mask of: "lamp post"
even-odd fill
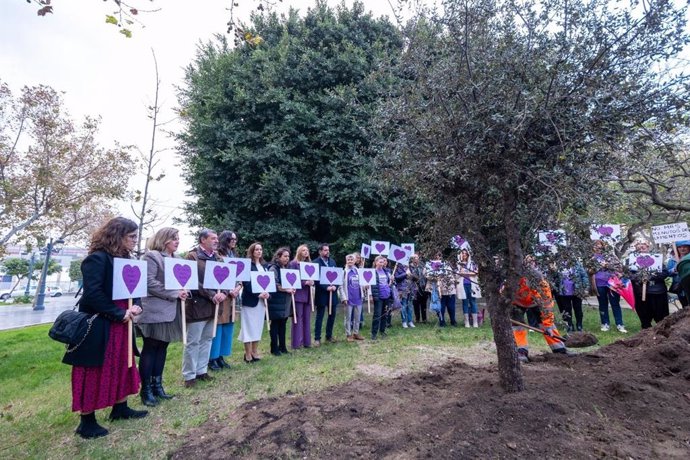
[[[35,262],[36,251],[33,251],[29,262],[28,276],[27,285],[25,291],[25,296],[29,297],[30,293],[31,289],[30,290],[32,276],[33,274],[33,269]]]
[[[45,298],[46,281],[48,268],[50,261],[51,255],[55,246],[64,244],[64,242],[61,238],[55,241],[51,238],[46,249],[46,255],[41,275],[39,288],[39,292],[37,298],[36,304],[32,310],[44,310],[45,308],[44,302]]]

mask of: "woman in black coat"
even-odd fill
[[[286,269],[290,261],[290,253],[289,248],[281,247],[274,255],[272,261],[269,265],[268,270],[274,275],[277,289],[275,293],[272,293],[268,300],[269,318],[271,322],[270,328],[271,346],[271,354],[278,356],[289,353],[286,347],[286,325],[291,312],[291,296],[296,292],[295,289],[284,289],[281,285],[281,269]]]

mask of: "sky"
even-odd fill
[[[183,84],[184,68],[192,62],[199,43],[208,41],[217,33],[225,34],[230,16],[228,9],[231,0],[206,0],[202,2],[185,0],[129,0],[130,5],[142,8],[160,8],[158,12],[138,15],[144,26],[130,26],[134,36],[129,39],[120,34],[116,26],[105,23],[105,16],[116,10],[114,3],[95,0],[53,0],[54,13],[40,18],[36,13],[38,7],[23,0],[0,0],[0,79],[7,83],[16,97],[22,87],[44,84],[62,92],[65,105],[73,119],[80,120],[86,115],[100,116],[102,120],[99,141],[103,147],[113,146],[116,141],[123,145],[135,145],[145,152],[150,149],[151,125],[146,107],[152,104],[155,90],[155,76],[152,48],[156,55],[161,83],[159,102],[162,108],[159,120],[171,122],[164,129],[178,130],[173,109],[177,106],[175,87]],[[166,149],[159,155],[162,161],[156,172],[167,174],[162,181],[153,185],[151,195],[157,201],[156,210],[168,220],[157,223],[155,227],[172,226],[172,217],[185,218],[180,206],[188,198],[173,140],[159,134],[156,144],[157,149]],[[364,0],[365,8],[378,16],[393,13],[387,0]],[[314,0],[287,0],[276,5],[277,11],[287,11],[289,5],[304,12],[315,4]],[[236,19],[247,22],[250,10],[258,5],[254,0],[241,0],[235,12]],[[194,242],[191,229],[184,225],[175,224],[180,229],[181,249],[189,249]],[[133,170],[129,190],[143,187],[143,173]],[[122,202],[116,205],[124,217],[135,218],[128,203]],[[331,6],[341,2],[329,0]],[[143,236],[151,236],[148,230]]]

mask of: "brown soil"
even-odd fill
[[[278,398],[245,403],[224,422],[208,422],[189,434],[186,442],[169,456],[176,459],[199,458],[490,458],[615,458],[636,459],[659,458],[690,458],[690,310],[686,309],[671,316],[652,329],[592,352],[573,357],[551,354],[537,356],[523,369],[528,390],[517,394],[504,394],[499,387],[497,369],[473,366],[460,361],[452,361],[424,372],[380,379],[369,378],[304,396]]]

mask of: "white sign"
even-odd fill
[[[320,273],[320,277],[319,281],[321,285],[343,285],[343,268],[337,267],[322,267]]]
[[[306,262],[300,262],[300,276],[301,280],[310,280],[319,281],[319,267],[320,267],[318,263]]]
[[[361,245],[361,249],[360,254],[363,259],[368,260],[370,255],[371,255],[371,246],[368,244],[364,243]]]
[[[251,284],[252,292],[255,294],[266,292],[271,293],[276,292],[276,286],[274,274],[271,272],[251,272]]]
[[[566,234],[564,230],[559,229],[555,230],[540,231],[538,235],[539,239],[539,244],[543,246],[551,247],[558,246],[566,246]]]
[[[410,252],[406,250],[402,247],[392,244],[389,249],[389,257],[393,262],[404,265],[408,265],[411,254]]]
[[[636,271],[643,270],[658,271],[662,270],[662,256],[657,254],[648,254],[634,253],[629,255],[628,260],[628,265],[631,270]]]
[[[590,229],[590,238],[594,241],[598,240],[602,240],[610,242],[616,242],[620,240],[621,236],[621,226],[617,224],[595,224]]]
[[[135,259],[113,258],[113,300],[146,297],[147,295],[147,262]]]
[[[224,261],[228,264],[236,266],[235,276],[237,282],[250,281],[250,277],[249,273],[251,269],[251,260],[248,258],[224,257]]]
[[[169,257],[164,257],[164,281],[165,289],[174,290],[194,290],[198,289],[198,265],[196,261]]]
[[[358,271],[359,277],[359,281],[361,286],[371,286],[372,284],[376,284],[376,273],[375,269],[367,268],[359,268]]]
[[[378,241],[372,240],[371,245],[371,254],[377,254],[386,256],[389,254],[390,242],[384,241]]]
[[[652,226],[652,236],[656,244],[666,243],[672,243],[678,240],[683,240],[690,239],[690,233],[686,222],[679,222],[681,223],[676,223],[657,226]]]
[[[282,288],[287,289],[301,289],[301,284],[300,271],[295,269],[280,269],[281,279],[281,284]]]
[[[401,246],[404,249],[409,252],[410,256],[414,255],[415,253],[415,244],[413,243],[402,243]]]
[[[208,260],[205,265],[204,278],[202,284],[204,289],[230,290],[234,289],[236,285],[235,266],[222,262],[217,262]]]

